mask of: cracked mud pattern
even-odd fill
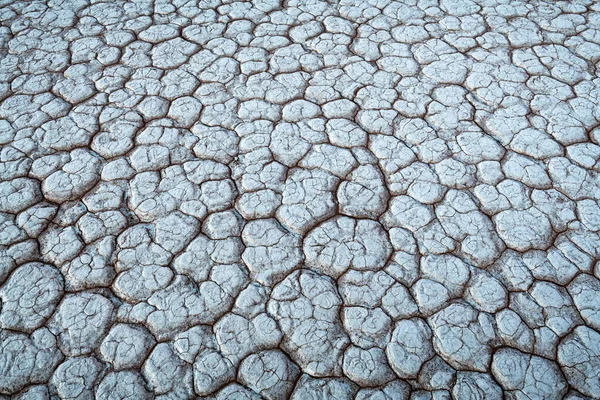
[[[594,1],[422,0],[184,0],[110,1],[74,0],[0,1],[0,399],[392,399],[600,399],[600,4]]]

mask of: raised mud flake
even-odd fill
[[[579,326],[560,343],[558,347],[558,362],[567,378],[568,382],[577,390],[583,394],[588,396],[595,397],[600,390],[600,380],[596,372],[600,366],[600,334],[590,328],[583,326]]]
[[[211,271],[210,278],[199,285],[183,275],[176,275],[172,282],[164,289],[157,291],[146,301],[153,309],[146,318],[147,325],[150,331],[159,338],[168,337],[191,325],[213,323],[230,308],[241,289],[247,282],[246,272],[240,265],[218,265]]]
[[[150,334],[144,327],[133,325],[120,323],[113,326],[104,339],[100,346],[100,353],[105,361],[109,361],[115,370],[119,370],[133,368],[139,368],[146,358],[155,342],[154,338]]]
[[[8,180],[0,182],[0,211],[14,213],[20,212],[37,203],[42,200],[42,194],[39,183],[35,179],[21,178],[17,178],[10,181]]]
[[[408,230],[412,232],[424,227],[434,219],[434,214],[431,207],[423,204],[409,196],[399,196],[391,198],[387,211],[382,217],[384,224],[389,228],[400,227]]]
[[[66,355],[73,356],[88,354],[95,350],[108,330],[113,319],[114,306],[109,299],[99,294],[87,292],[68,294],[62,300],[49,323],[50,330],[57,336],[58,346]]]
[[[579,274],[567,287],[569,293],[573,299],[574,304],[584,321],[596,330],[600,330],[600,304],[597,303],[598,296],[600,295],[600,281],[592,275],[584,274]]]
[[[167,276],[173,273],[166,267],[173,256],[155,241],[155,231],[152,225],[142,224],[136,224],[123,232],[117,239],[116,244],[116,256],[115,269],[119,273],[119,277],[113,283],[113,288],[117,296],[127,298],[134,294],[147,293],[149,289],[144,279],[132,280],[127,277],[137,275],[142,278],[146,278],[153,275],[152,273],[143,274],[145,270],[156,273],[156,271],[165,271]],[[148,281],[148,286],[156,288],[155,285],[160,283],[151,278]],[[170,280],[170,276],[167,282],[161,282],[165,285]]]
[[[182,165],[172,165],[158,172],[154,171],[149,171],[138,174],[129,183],[128,204],[142,222],[153,222],[156,218],[166,217],[170,213],[178,209],[190,215],[201,219],[205,217],[208,211],[212,212],[226,210],[234,203],[235,189],[232,182],[228,178],[229,171],[226,166],[209,160],[191,161]]]
[[[422,275],[427,278],[442,284],[449,292],[453,297],[458,296],[462,293],[471,275],[469,265],[459,258],[455,256],[447,254],[441,255],[428,255],[422,258],[421,267]]]
[[[97,287],[108,287],[113,280],[116,274],[113,265],[115,258],[115,239],[111,237],[107,237],[85,247],[78,256],[66,263],[60,268],[65,280],[65,287],[70,290],[82,290]]]
[[[350,341],[343,329],[338,313],[339,308],[342,303],[332,279],[309,270],[300,270],[292,273],[274,289],[268,304],[268,311],[280,325],[284,335],[282,345],[284,350],[287,350],[302,369],[318,376],[340,376],[343,350]]]
[[[282,205],[278,208],[276,216],[281,223],[298,233],[304,234],[317,224],[322,221],[334,215],[336,207],[334,193],[335,188],[339,182],[339,179],[325,171],[318,169],[311,170],[301,169],[293,169],[288,175],[282,194]]]
[[[87,150],[79,149],[75,149],[69,155],[70,161],[63,166],[60,170],[53,173],[46,178],[42,184],[42,191],[44,195],[48,200],[56,202],[62,202],[72,200],[79,198],[86,192],[91,189],[100,178],[100,173],[102,162],[100,158],[96,155]]]
[[[9,214],[4,213],[0,213],[0,229],[2,233],[0,236],[0,245],[7,246],[18,242],[26,238],[25,232],[16,225],[14,218]]]
[[[193,366],[194,380],[194,389],[196,394],[201,395],[208,395],[213,393],[227,384],[235,380],[235,369],[231,361],[216,350],[207,350],[199,354],[195,361]]]
[[[356,393],[357,389],[356,385],[344,378],[315,378],[307,374],[303,374],[298,381],[290,399],[295,400],[308,399],[317,398],[323,396],[330,398],[342,398],[340,399],[351,398]]]
[[[269,286],[280,281],[294,269],[300,265],[304,258],[300,249],[301,245],[301,236],[284,228],[274,219],[250,221],[243,229],[242,238],[246,247],[242,258],[250,270],[254,280]]]
[[[63,279],[59,272],[50,265],[39,263],[28,263],[18,268],[4,284],[0,290],[1,307],[0,312],[0,327],[25,332],[30,332],[42,326],[54,311],[63,293]]]
[[[240,264],[243,248],[243,244],[239,237],[232,236],[222,239],[214,240],[200,234],[190,242],[186,248],[175,257],[172,264],[172,268],[179,274],[187,276],[197,283],[200,283],[209,279],[211,272],[219,270],[226,271],[231,270],[233,264]]]
[[[26,232],[29,237],[36,238],[47,228],[57,211],[57,207],[49,203],[41,202],[18,214],[15,220],[17,226]]]
[[[349,346],[344,354],[343,369],[345,375],[354,382],[361,386],[379,386],[388,382],[396,378],[393,371],[389,366],[384,351],[376,347],[366,350],[356,346]]]
[[[56,265],[60,265],[75,258],[84,247],[84,243],[75,227],[68,227],[64,228],[56,226],[52,226],[43,233],[40,237],[40,251],[44,261],[49,262]]]
[[[278,350],[271,350],[251,355],[243,361],[240,366],[239,375],[240,381],[248,386],[267,399],[276,399],[288,397],[292,390],[297,378],[300,374],[299,368],[282,352]]]
[[[340,178],[342,178],[349,174],[357,165],[356,160],[350,151],[346,149],[342,149],[338,147],[325,144],[315,144],[299,163],[300,168],[312,169],[319,168],[332,174]]]
[[[172,271],[166,267],[155,265],[135,267],[119,274],[113,282],[112,289],[118,297],[126,301],[136,303],[147,300],[155,293],[162,289],[166,288],[173,279],[174,275]]]
[[[217,128],[212,128],[199,124],[195,124],[191,130],[198,139],[193,149],[196,156],[202,159],[210,159],[225,164],[231,163],[238,153],[238,145],[239,139],[235,132],[228,130]]]
[[[439,356],[435,356],[425,363],[421,369],[418,378],[423,387],[429,390],[450,390],[455,383],[457,372],[450,366]]]
[[[518,251],[525,251],[531,249],[544,249],[550,244],[550,240],[552,236],[552,228],[548,219],[545,215],[535,208],[523,211],[518,211],[510,210],[502,212],[495,217],[495,221],[498,233],[508,246]]]
[[[451,365],[458,369],[468,369],[482,372],[487,371],[492,357],[492,349],[490,344],[494,341],[496,336],[491,318],[488,314],[478,312],[470,306],[462,303],[453,303],[432,316],[429,321],[432,326],[434,347],[440,356]]]
[[[468,301],[475,305],[479,310],[491,313],[496,313],[507,306],[508,300],[507,292],[500,282],[489,274],[485,272],[476,271],[470,282],[468,292],[465,296]]]
[[[246,318],[233,313],[228,313],[215,324],[214,331],[215,338],[221,353],[228,361],[234,365],[238,365],[245,357],[258,352],[258,351],[270,349],[278,346],[283,338],[283,335],[275,320],[265,313],[261,313],[252,318]]]
[[[502,253],[505,247],[502,241],[494,229],[493,223],[488,216],[479,210],[477,204],[467,191],[461,190],[450,190],[446,195],[444,201],[436,209],[436,214],[444,231],[449,236],[460,243],[460,250],[473,265],[484,268],[494,262]]]
[[[417,315],[419,312],[419,308],[413,297],[407,288],[400,283],[396,283],[389,289],[381,300],[382,309],[394,320],[412,317]]]
[[[547,327],[560,337],[565,335],[582,322],[580,315],[573,304],[573,300],[565,288],[548,282],[539,281],[534,284],[531,290],[531,295],[537,304],[543,308],[544,322]]]
[[[55,369],[64,357],[57,347],[56,339],[46,327],[33,332],[30,336],[5,330],[0,330],[0,377],[0,389],[1,393],[13,394],[32,384],[37,384],[47,382]]]
[[[270,189],[266,189],[253,192],[243,193],[238,199],[236,203],[236,209],[245,219],[256,219],[273,217],[277,208],[281,203],[281,195]]]
[[[391,328],[391,320],[382,309],[378,308],[368,309],[360,307],[344,307],[341,317],[345,329],[351,340],[354,344],[363,348],[380,347],[382,349],[389,340]]]
[[[81,233],[83,239],[85,243],[91,243],[108,236],[115,236],[122,232],[128,225],[126,217],[119,211],[111,210],[113,211],[105,211],[94,214],[89,213],[82,216],[79,220],[77,225]]]
[[[261,400],[262,398],[259,394],[237,383],[233,383],[228,385],[211,398],[213,398],[216,400],[225,400],[233,398],[237,399],[246,400]]]
[[[427,279],[420,279],[413,285],[412,290],[413,296],[418,306],[420,312],[425,315],[428,316],[443,308],[445,304],[447,304],[450,299],[450,295],[447,288],[438,282]]]
[[[492,372],[502,387],[516,396],[522,395],[531,398],[535,397],[553,399],[562,399],[567,389],[566,381],[558,366],[553,362],[544,358],[523,353],[513,349],[503,348],[494,354],[492,365]]]
[[[307,265],[327,275],[336,278],[350,268],[360,270],[374,270],[383,269],[392,250],[387,233],[379,223],[371,220],[358,220],[347,217],[337,217],[318,226],[309,233],[304,242],[304,250]]]
[[[427,325],[423,319],[414,319],[404,320],[397,322],[390,341],[386,348],[386,353],[391,366],[396,374],[402,378],[412,378],[416,377],[425,362],[435,355],[431,341],[432,337],[432,331]]]
[[[68,399],[87,398],[93,397],[94,389],[100,376],[104,369],[104,365],[92,355],[88,357],[80,357],[70,358],[58,366],[50,381],[51,388],[62,398]]]
[[[370,165],[360,166],[350,173],[347,179],[341,183],[338,189],[337,196],[341,213],[349,216],[361,218],[370,218],[375,219],[384,212],[389,196],[389,194],[385,186],[383,177],[380,171],[374,166]]]
[[[46,385],[34,385],[36,386],[31,386],[25,389],[14,398],[22,399],[43,399],[45,400],[50,398],[50,391]]]
[[[339,278],[338,283],[339,292],[346,306],[359,306],[371,308],[378,306],[389,289],[394,283],[394,279],[389,275],[383,271],[362,271],[350,270]]]
[[[383,386],[376,388],[362,388],[357,392],[356,399],[359,400],[364,400],[379,399],[390,400],[395,399],[406,400],[410,398],[410,386],[405,381],[397,379]]]
[[[506,345],[513,347],[522,351],[531,352],[533,351],[535,337],[533,332],[516,312],[509,309],[505,309],[496,314],[496,322],[498,329],[498,334]]]
[[[130,397],[134,397],[145,400],[153,398],[152,394],[146,388],[142,377],[138,372],[130,371],[122,371],[120,372],[112,372],[105,376],[96,388],[95,395],[96,399],[109,400],[116,400]]]
[[[328,119],[326,126],[326,132],[331,143],[336,146],[348,148],[363,146],[367,145],[367,139],[368,137],[366,132],[356,124],[349,119],[338,118]]]
[[[172,344],[168,343],[159,343],[154,348],[146,360],[141,370],[143,376],[148,383],[153,393],[175,398],[186,398],[188,399],[193,397],[193,385],[192,368],[189,364],[178,358],[174,351]]]
[[[494,400],[500,400],[504,398],[502,389],[490,375],[478,372],[465,372],[467,371],[457,373],[456,382],[452,390],[453,397],[460,398],[474,396]]]

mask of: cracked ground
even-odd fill
[[[600,5],[597,1],[431,0],[176,0],[102,1],[84,0],[0,1],[0,399],[265,399],[272,400],[581,399],[600,398]]]

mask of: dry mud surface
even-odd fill
[[[600,4],[594,1],[340,0],[6,1],[0,1],[0,399],[442,399],[600,399]]]

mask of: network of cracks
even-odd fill
[[[0,0],[0,399],[372,399],[600,399],[600,3],[592,0],[557,1],[483,0],[114,0]]]

